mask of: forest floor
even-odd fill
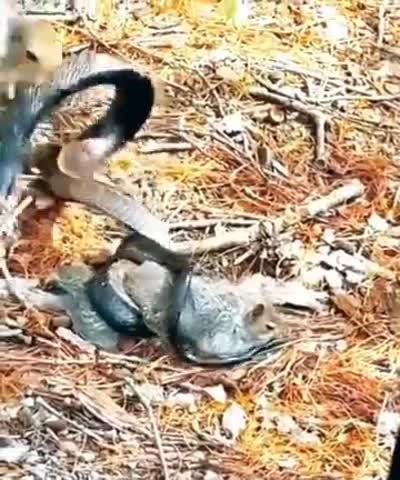
[[[237,29],[220,15],[215,4],[192,0],[158,13],[140,6],[132,13],[114,13],[104,1],[99,21],[58,26],[66,53],[90,46],[136,63],[167,83],[166,105],[156,110],[137,140],[113,158],[107,171],[114,183],[133,193],[172,225],[175,239],[221,239],[219,247],[198,259],[205,269],[237,279],[258,271],[282,279],[297,279],[329,294],[329,309],[299,317],[300,340],[269,360],[219,370],[186,364],[163,351],[156,341],[143,340],[134,344],[128,353],[117,355],[94,351],[77,341],[59,316],[4,301],[4,322],[24,332],[0,347],[1,435],[14,438],[14,447],[0,444],[0,474],[1,478],[102,479],[238,479],[249,473],[254,479],[295,480],[385,479],[395,430],[400,423],[399,341],[400,323],[397,282],[400,271],[400,196],[400,11],[394,2],[337,0],[333,2],[253,2],[252,15]],[[10,271],[45,281],[58,265],[78,257],[92,264],[101,260],[122,236],[122,230],[106,218],[74,203],[62,203],[31,218],[11,257]],[[250,244],[224,240],[266,221],[290,219],[274,239],[260,237]],[[350,184],[358,191],[350,198],[303,216],[300,207]],[[1,463],[14,455],[25,460],[18,463]],[[62,127],[71,135],[78,128],[76,123]]]

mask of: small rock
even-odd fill
[[[376,232],[380,232],[378,233],[384,232],[388,230],[389,226],[388,222],[385,219],[378,215],[374,213],[375,214],[372,214],[368,220],[368,224],[370,228]]]
[[[285,433],[289,433],[298,430],[298,426],[294,419],[289,415],[280,415],[277,419],[277,425],[278,431]]]
[[[227,134],[228,135],[232,135],[240,133],[244,130],[244,124],[242,116],[240,112],[235,112],[231,114],[226,116],[222,120],[217,126],[217,130]]]
[[[305,285],[311,287],[316,287],[322,285],[322,284],[325,279],[326,270],[324,268],[320,267],[316,267],[309,270],[302,271],[301,276],[302,279]]]
[[[60,449],[65,452],[75,457],[78,457],[80,453],[80,449],[78,445],[74,442],[72,441],[67,440],[63,441],[60,441],[59,444]]]
[[[94,452],[83,452],[80,456],[80,457],[82,460],[87,462],[90,463],[94,462],[96,458],[96,453]]]
[[[204,386],[203,391],[207,393],[213,400],[223,404],[226,403],[228,397],[226,392],[224,388],[221,384],[218,385],[209,387],[205,387]]]
[[[288,456],[281,460],[278,460],[278,465],[283,468],[293,470],[298,466],[298,461],[292,456]]]
[[[208,470],[205,472],[204,479],[205,480],[222,480],[223,477],[215,472],[216,471]]]
[[[29,452],[29,447],[21,442],[16,441],[6,437],[0,437],[0,462],[13,463],[19,463],[23,462],[26,458]]]
[[[216,69],[216,75],[220,78],[228,82],[236,83],[240,81],[243,77],[243,72],[236,72],[233,68],[226,66],[221,66]]]
[[[165,396],[163,387],[157,385],[142,383],[144,384],[136,384],[135,387],[141,396],[151,404],[151,405],[164,403],[165,399]],[[137,396],[136,392],[134,391],[128,385],[123,391],[129,396]]]
[[[269,115],[271,122],[275,124],[279,124],[285,121],[285,113],[283,109],[280,107],[275,105],[269,110]]]
[[[320,440],[318,436],[316,434],[303,431],[304,430],[299,430],[294,436],[296,440],[297,440],[301,443],[306,444],[316,445],[320,444]]]
[[[336,347],[336,351],[341,352],[342,352],[346,351],[348,347],[348,343],[346,340],[342,339],[337,341],[336,341],[335,345]]]
[[[168,399],[167,404],[172,406],[176,406],[189,407],[190,412],[194,412],[197,410],[196,403],[196,399],[193,393],[175,393],[177,394],[172,394]]]
[[[224,413],[222,421],[222,425],[225,430],[230,433],[231,438],[235,440],[239,435],[246,427],[247,423],[247,417],[246,413],[242,407],[236,403],[233,403]]]
[[[322,5],[319,9],[319,13],[325,26],[324,31],[326,38],[333,42],[340,42],[349,39],[349,31],[346,17],[339,15],[334,5]]]
[[[381,435],[385,436],[390,434],[396,432],[400,426],[400,417],[399,413],[394,412],[385,410],[382,410],[378,417],[377,427],[377,432]]]
[[[335,291],[343,288],[343,276],[337,271],[333,269],[331,270],[326,270],[325,273],[325,279],[330,288]]]
[[[43,464],[36,464],[30,468],[30,472],[32,473],[35,480],[45,480],[48,478],[46,466]]]
[[[350,270],[349,270],[345,272],[345,277],[348,283],[355,285],[360,285],[365,279],[365,274],[360,272],[354,272]]]

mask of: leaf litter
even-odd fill
[[[2,294],[0,365],[0,474],[4,478],[45,478],[74,479],[129,478],[236,479],[246,474],[262,479],[311,479],[384,478],[400,410],[398,321],[399,221],[400,39],[398,12],[391,2],[253,2],[250,15],[235,26],[225,20],[215,1],[188,0],[133,4],[130,15],[116,15],[114,1],[102,1],[99,21],[57,25],[66,52],[89,46],[119,55],[165,81],[172,101],[154,114],[135,142],[109,161],[108,179],[137,197],[170,223],[177,239],[200,252],[200,269],[238,279],[256,272],[308,286],[329,298],[329,304],[316,309],[315,300],[305,299],[313,312],[297,317],[296,342],[271,360],[218,370],[185,364],[163,352],[157,342],[134,341],[125,354],[105,353],[84,345],[57,319],[60,314],[17,305]],[[110,219],[77,204],[58,202],[42,211],[24,211],[22,236],[13,248],[8,264],[12,273],[45,282],[57,266],[79,258],[94,264],[106,259],[126,230]],[[75,135],[89,119],[82,105],[59,125],[62,140]]]

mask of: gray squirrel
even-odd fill
[[[191,272],[189,257],[162,246],[155,241],[135,231],[123,241],[109,263],[97,273],[82,265],[74,265],[60,268],[57,285],[73,299],[70,311],[76,329],[84,338],[105,348],[115,348],[120,334],[142,337],[157,335],[172,347],[183,358],[189,361],[203,364],[224,365],[236,363],[267,354],[284,343],[286,330],[283,322],[266,299],[263,290],[255,291],[244,283],[234,284],[225,279],[215,280]]]

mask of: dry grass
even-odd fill
[[[368,189],[364,200],[341,207],[329,216],[299,225],[296,235],[310,248],[316,248],[327,225],[373,260],[399,274],[399,243],[384,244],[378,236],[361,238],[372,212],[396,223],[400,213],[396,193],[399,186],[400,107],[399,12],[389,6],[381,23],[378,2],[333,1],[339,13],[345,16],[350,37],[341,45],[324,37],[316,11],[302,2],[256,2],[253,17],[237,31],[215,12],[215,2],[181,1],[169,6],[154,5],[149,14],[141,13],[139,22],[133,15],[114,16],[111,0],[103,2],[102,17],[95,25],[59,26],[66,50],[85,45],[118,54],[166,80],[174,100],[164,109],[156,111],[138,145],[120,152],[110,166],[109,175],[126,189],[134,189],[134,174],[158,183],[146,198],[158,208],[163,217],[174,221],[212,218],[250,219],[279,214],[312,196],[325,194],[349,178],[359,178]],[[397,366],[400,360],[398,316],[393,305],[393,283],[379,278],[353,292],[346,300],[336,301],[330,315],[302,320],[304,335],[344,337],[344,349],[329,349],[321,339],[312,352],[299,345],[270,362],[217,371],[183,364],[173,357],[165,357],[154,342],[138,342],[126,356],[94,355],[67,341],[54,326],[52,315],[5,304],[5,317],[23,323],[28,344],[2,346],[0,352],[0,396],[4,401],[4,432],[24,436],[54,478],[162,478],[162,470],[148,411],[129,394],[129,382],[158,385],[168,398],[175,392],[187,392],[195,404],[163,402],[154,408],[170,478],[201,479],[204,471],[215,470],[225,478],[238,479],[245,475],[266,479],[357,479],[384,478],[390,451],[378,445],[377,418],[383,410],[399,411]],[[77,258],[96,262],[112,236],[105,220],[75,206],[59,209],[31,217],[12,257],[13,271],[45,280],[58,264]],[[251,88],[267,81],[293,96],[296,88],[304,93],[303,102],[309,109],[318,108],[329,120],[324,168],[315,163],[313,122],[307,115],[250,96]],[[241,263],[242,248],[204,258],[204,263],[235,278],[251,271],[268,271],[268,267],[254,254]],[[221,419],[232,401],[240,405],[247,414],[247,426],[233,445],[222,436]],[[243,115],[241,143],[214,128],[223,116],[239,112]],[[193,148],[177,153],[142,153],[170,140],[189,143]],[[306,442],[283,425],[288,416],[314,439]],[[210,397],[206,387],[223,385],[229,397],[225,404]],[[22,478],[22,468],[0,464],[2,478]],[[274,171],[267,159],[272,155],[287,170],[287,178]],[[165,185],[173,186],[172,193],[161,193]],[[385,49],[376,48],[381,35]],[[18,405],[20,409],[14,418],[11,408]],[[28,399],[41,399],[34,406]]]

